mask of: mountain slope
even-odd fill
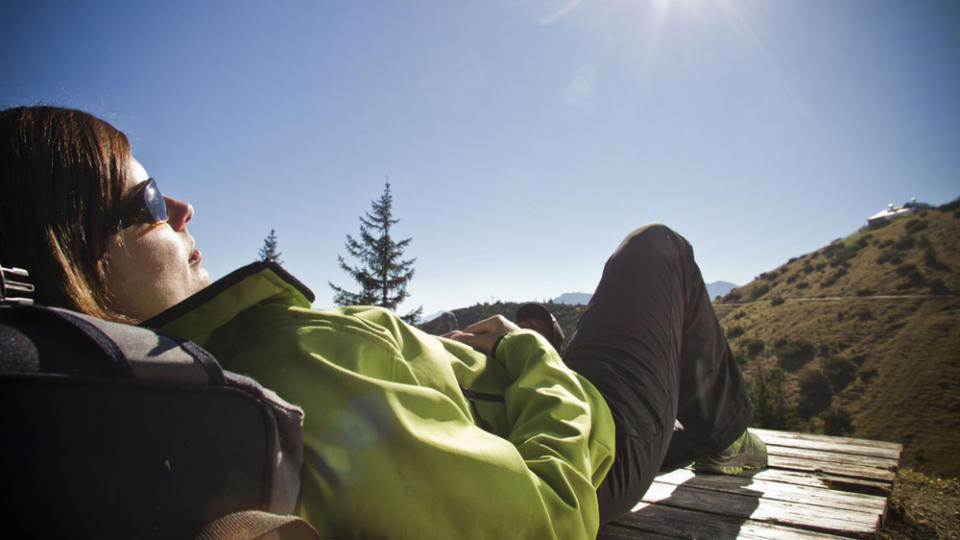
[[[819,250],[794,259],[730,293],[714,304],[719,318],[752,386],[759,414],[756,424],[901,442],[905,445],[903,464],[922,471],[953,476],[960,474],[960,388],[960,215],[956,202],[917,215],[899,219],[880,229],[862,229]]]

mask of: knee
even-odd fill
[[[683,255],[689,251],[689,245],[684,238],[669,227],[661,223],[650,223],[636,229],[627,235],[618,248],[617,252],[623,252],[638,256],[649,257],[655,256],[673,258]]]

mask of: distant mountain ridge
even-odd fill
[[[565,293],[552,300],[553,303],[571,305],[584,305],[588,304],[592,294],[579,292],[573,292],[571,293]]]
[[[707,283],[706,286],[708,297],[712,300],[726,295],[739,285],[725,281],[714,281],[716,282]]]
[[[552,302],[557,304],[574,305],[584,305],[588,304],[592,294],[579,292],[565,293],[553,299]],[[711,300],[725,295],[738,286],[733,283],[725,281],[716,281],[706,284],[708,296]]]

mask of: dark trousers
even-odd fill
[[[616,460],[598,491],[601,523],[611,522],[630,510],[642,497],[665,461],[670,462],[717,453],[731,444],[749,425],[753,412],[748,393],[712,307],[690,245],[684,238],[662,224],[651,224],[629,234],[606,263],[601,280],[563,355],[565,363],[596,385],[610,407],[616,426]],[[675,419],[685,428],[674,435]]]

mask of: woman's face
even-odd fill
[[[187,231],[186,224],[193,216],[193,207],[188,203],[164,196],[169,221],[160,225],[136,224],[124,228],[109,240],[106,252],[107,270],[107,288],[111,296],[111,308],[137,320],[145,320],[172,306],[210,284],[209,274],[202,266],[202,258],[193,238]],[[128,183],[124,192],[129,193],[136,185],[147,180],[149,176],[141,164],[131,157],[128,163]]]

